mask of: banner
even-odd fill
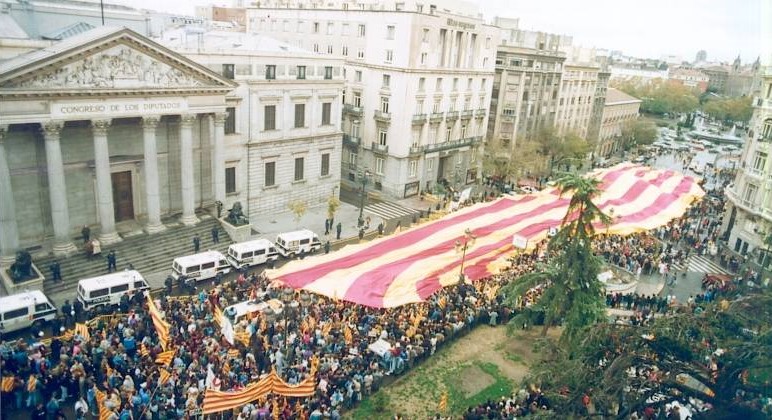
[[[163,315],[159,311],[149,293],[145,291],[149,312],[158,335],[159,341],[163,349],[167,350],[170,334],[169,335],[170,325],[163,319]]]

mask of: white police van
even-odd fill
[[[213,278],[220,272],[226,274],[230,272],[231,266],[224,255],[217,251],[207,251],[201,253],[175,258],[172,265],[172,271],[171,275],[176,281],[183,275],[187,278],[195,279],[197,281]]]
[[[318,251],[321,247],[321,243],[317,235],[309,229],[302,230],[278,234],[275,242],[276,248],[281,255],[286,258],[291,258],[302,253],[309,254]]]
[[[47,322],[55,319],[57,315],[57,311],[56,307],[53,303],[42,291],[36,290],[32,291],[28,291],[8,296],[0,297],[0,332],[6,333],[15,331],[32,326],[40,327]]]
[[[250,241],[233,244],[229,246],[227,253],[227,260],[236,269],[272,262],[278,260],[278,253],[273,243],[266,239],[258,239]]]
[[[94,308],[108,307],[120,304],[121,297],[128,292],[138,293],[149,289],[149,285],[140,273],[135,270],[125,270],[101,276],[80,280],[78,284],[77,299],[82,303],[85,310],[90,310]]]

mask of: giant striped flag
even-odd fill
[[[234,391],[228,392],[211,389],[207,389],[204,396],[203,409],[203,414],[209,414],[229,410],[240,407],[248,403],[265,397],[270,393],[278,394],[287,397],[293,397],[298,398],[311,396],[314,394],[316,385],[315,376],[317,362],[312,360],[312,365],[311,374],[303,381],[296,385],[290,385],[285,382],[273,370],[269,375],[262,379],[249,385],[241,391]]]
[[[167,350],[170,334],[170,325],[164,320],[162,315],[156,306],[155,303],[148,292],[146,292],[147,303],[150,315],[158,335],[161,346],[164,350]]]
[[[372,307],[393,307],[425,300],[442,287],[457,283],[461,268],[461,254],[456,246],[456,241],[463,241],[465,229],[469,229],[476,238],[475,243],[465,252],[464,273],[468,279],[475,281],[499,272],[505,266],[514,249],[513,242],[514,237],[526,239],[529,247],[546,238],[550,229],[559,227],[568,207],[570,196],[561,196],[556,187],[533,194],[503,197],[495,201],[472,206],[398,234],[355,245],[348,246],[337,252],[294,261],[266,273],[271,280],[278,280],[292,287]],[[614,221],[608,228],[599,226],[598,232],[625,234],[653,229],[681,216],[693,201],[703,196],[704,192],[693,178],[671,170],[657,170],[627,163],[596,171],[589,175],[601,181],[601,193],[594,201],[605,213],[613,215]]]

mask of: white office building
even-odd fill
[[[438,181],[458,189],[476,183],[481,165],[481,148],[486,130],[493,80],[498,31],[494,26],[486,25],[474,7],[465,2],[443,2],[440,7],[418,2],[356,2],[352,1],[322,2],[269,2],[247,9],[247,32],[267,35],[316,53],[344,59],[343,120],[344,144],[342,158],[342,179],[351,186],[358,184],[363,174],[371,174],[367,184],[385,196],[396,198],[412,196],[424,191],[433,192]]]

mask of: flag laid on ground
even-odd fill
[[[442,414],[443,413],[447,412],[448,404],[448,396],[447,392],[443,392],[439,401],[438,406],[438,412],[439,410]]]
[[[482,279],[505,268],[514,249],[513,238],[526,238],[528,246],[534,246],[548,235],[549,230],[559,227],[565,215],[571,197],[560,193],[556,187],[532,194],[502,197],[495,201],[467,207],[442,218],[393,235],[357,245],[350,245],[334,253],[293,261],[277,269],[265,272],[270,280],[279,281],[292,287],[372,307],[392,307],[423,301],[441,288],[458,282],[462,257],[457,251],[456,242],[463,239],[467,228],[476,238],[475,243],[465,253],[464,274],[471,281]],[[588,175],[599,180],[601,193],[595,202],[601,210],[614,217],[611,226],[596,226],[598,233],[626,234],[654,229],[682,215],[693,201],[703,196],[704,192],[693,178],[671,170],[661,170],[626,163],[596,171]]]
[[[155,363],[160,365],[169,366],[173,360],[175,352],[174,350],[169,350],[158,354],[158,355],[155,360]]]
[[[149,312],[155,328],[158,335],[161,346],[164,350],[167,350],[170,334],[170,325],[164,320],[162,315],[156,306],[155,303],[148,292],[146,292],[146,296]]]

